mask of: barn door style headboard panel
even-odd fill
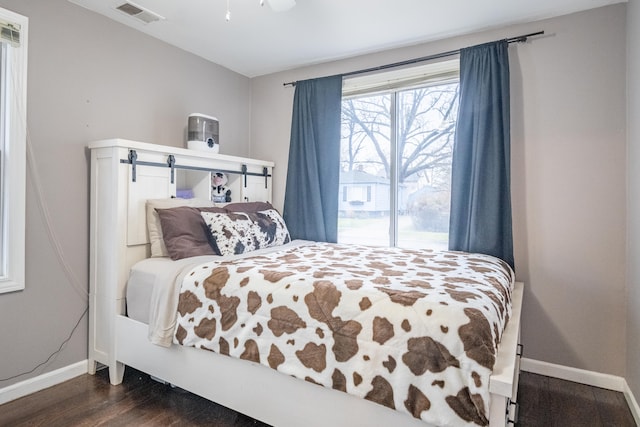
[[[116,315],[125,313],[125,288],[131,266],[150,255],[146,221],[146,200],[176,197],[192,197],[212,200],[215,192],[212,186],[212,174],[223,173],[226,177],[225,191],[230,190],[231,202],[250,201],[272,201],[272,170],[275,165],[271,162],[119,139],[91,142],[88,146],[91,151],[90,216],[90,308],[89,359],[111,366],[114,355],[112,339]]]

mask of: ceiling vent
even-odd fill
[[[130,2],[125,3],[120,5],[116,9],[145,23],[149,23],[166,19],[160,15],[150,11],[142,7]]]

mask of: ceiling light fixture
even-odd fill
[[[266,2],[270,6],[273,11],[277,12],[281,12],[288,11],[296,5],[296,0],[260,0],[259,4],[263,7]],[[227,6],[226,10],[225,19],[228,22],[231,18],[230,5],[230,0],[226,0],[226,6]]]

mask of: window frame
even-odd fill
[[[27,96],[28,18],[0,7],[0,21],[18,24],[20,29],[20,46],[14,46],[4,43],[3,69],[7,72],[2,82],[2,100],[3,104],[0,108],[0,114],[3,125],[0,136],[0,170],[2,174],[0,186],[0,219],[2,252],[0,256],[0,293],[19,291],[25,289],[25,208],[27,129]]]
[[[454,59],[441,60],[421,65],[412,66],[395,70],[369,74],[363,76],[353,77],[343,80],[342,102],[351,98],[359,98],[364,96],[389,95],[389,126],[391,130],[389,137],[389,236],[388,247],[398,247],[400,235],[398,220],[400,215],[399,208],[399,175],[398,166],[401,162],[402,153],[398,152],[398,122],[400,114],[399,95],[404,92],[429,86],[438,86],[453,83],[459,84],[460,76],[460,67],[459,56]],[[350,198],[343,195],[343,201]]]

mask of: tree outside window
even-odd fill
[[[421,87],[342,99],[341,181],[342,195],[339,207],[339,242],[412,247],[447,248],[451,171],[451,161],[458,104],[458,82]],[[348,196],[363,188],[367,188],[367,196],[356,200]],[[395,195],[396,209],[391,208],[391,195]]]

